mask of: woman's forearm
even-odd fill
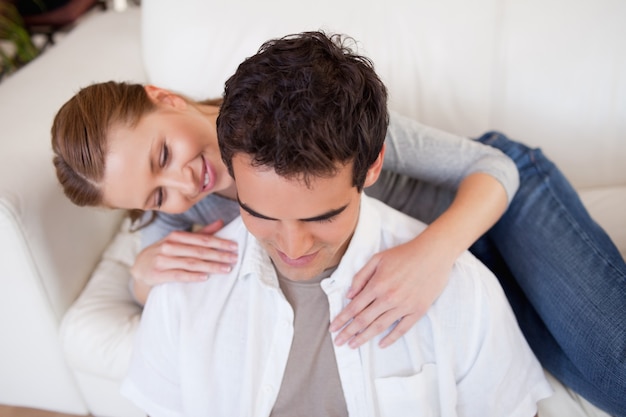
[[[468,249],[473,243],[496,223],[506,210],[508,202],[508,196],[502,184],[490,175],[482,173],[474,173],[465,178],[461,183],[451,204],[420,236],[422,240],[427,240],[438,248],[438,253],[445,254],[449,261],[456,259],[463,251]]]
[[[421,124],[415,120],[392,113],[387,133],[384,169],[413,178],[422,182],[440,186],[456,191],[467,177],[475,173],[484,173],[489,175],[504,187],[509,201],[513,198],[519,185],[519,174],[515,164],[507,155],[495,148],[470,139]]]

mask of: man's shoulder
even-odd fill
[[[453,303],[460,306],[478,303],[482,306],[484,299],[488,299],[505,300],[505,296],[495,275],[469,251],[465,251],[456,259],[449,277],[449,281],[444,291],[456,294],[453,298]]]
[[[452,294],[447,297],[442,297],[438,299],[440,305],[447,306],[448,304],[456,306],[456,311],[460,307],[465,309],[480,308],[476,300],[494,298],[499,301],[505,297],[498,281],[493,273],[469,251],[465,251],[456,259],[443,295],[447,293]],[[368,216],[366,220],[372,221],[374,215],[380,219],[381,250],[406,242],[423,232],[427,225],[371,197],[365,197],[365,204],[368,208]]]
[[[241,241],[246,239],[248,232],[243,221],[240,216],[238,216],[228,223],[214,235],[223,239],[227,239],[232,240]]]
[[[368,208],[366,221],[371,220],[373,215],[380,219],[380,233],[384,240],[383,243],[384,249],[410,240],[421,233],[428,225],[398,210],[375,198],[363,194],[363,202]]]
[[[465,251],[455,262],[446,286],[427,314],[437,322],[443,325],[444,329],[457,346],[465,346],[469,347],[472,341],[480,340],[493,329],[497,328],[516,327],[516,323],[506,296],[498,280],[490,270],[469,252]]]
[[[151,291],[148,298],[148,302],[158,303],[162,307],[179,309],[190,305],[197,301],[202,304],[206,303],[207,297],[218,297],[222,290],[227,291],[228,283],[232,283],[236,277],[238,272],[238,268],[233,268],[229,273],[217,273],[209,274],[207,279],[203,281],[193,282],[170,282],[161,284],[154,287]],[[237,242],[240,254],[245,247],[248,235],[248,232],[240,218],[241,217],[237,217],[217,232],[214,236]]]

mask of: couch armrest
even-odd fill
[[[138,10],[130,10],[124,13],[106,12],[91,15],[61,42],[0,84],[0,249],[0,306],[2,342],[0,348],[0,403],[51,409],[85,415],[87,410],[76,389],[74,380],[65,363],[58,338],[58,326],[65,312],[84,287],[104,248],[117,230],[122,213],[75,207],[65,198],[57,181],[51,161],[50,130],[53,117],[60,106],[80,88],[93,82],[113,79],[143,82],[145,78],[141,59]]]

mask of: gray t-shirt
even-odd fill
[[[294,311],[294,334],[281,386],[270,417],[305,417],[312,416],[347,417],[348,413],[329,330],[330,316],[328,297],[321,287],[320,282],[331,275],[336,268],[330,268],[318,276],[306,281],[292,281],[277,272],[280,288]]]
[[[386,150],[382,174],[376,184],[365,190],[366,194],[379,199],[393,207],[425,222],[429,223],[448,207],[454,196],[459,185],[464,178],[473,173],[480,172],[490,174],[506,188],[509,202],[513,197],[519,185],[519,176],[514,162],[497,149],[479,143],[470,139],[425,126],[411,119],[392,112],[386,138]],[[141,236],[142,248],[162,239],[174,230],[191,230],[194,225],[205,225],[219,219],[229,222],[239,215],[238,203],[213,194],[206,197],[185,213],[175,215],[171,214],[159,213],[154,222],[142,229]]]

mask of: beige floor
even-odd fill
[[[10,406],[0,405],[0,417],[76,417],[75,415],[65,414],[53,412],[34,409],[28,408],[23,408]]]

